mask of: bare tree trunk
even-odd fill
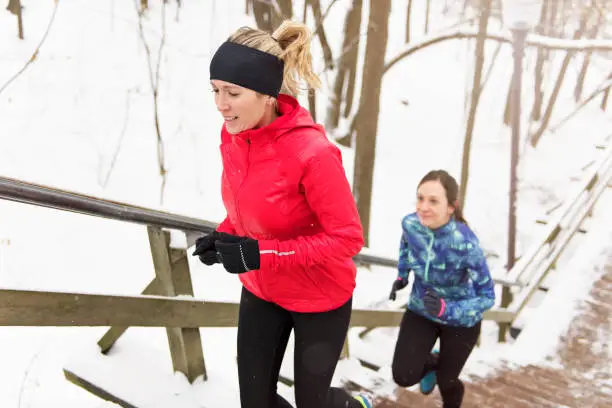
[[[18,14],[20,7],[21,9],[20,0],[9,0],[6,10],[7,10],[13,14],[16,15]]]
[[[484,90],[488,81],[492,75],[493,70],[495,65],[498,60],[499,55],[503,44],[498,44],[491,58],[491,62],[484,76],[484,78],[481,85],[481,90]]]
[[[465,18],[469,4],[470,0],[464,0],[462,10],[462,18]]]
[[[6,9],[17,17],[18,29],[18,38],[24,40],[24,31],[22,15],[22,10],[23,8],[20,0],[10,0],[6,8]]]
[[[479,33],[476,46],[476,59],[471,104],[465,133],[463,149],[460,191],[459,204],[461,208],[465,208],[466,193],[469,177],[469,170],[471,146],[471,142],[475,125],[476,115],[481,93],[481,80],[484,63],[484,53],[487,30],[491,10],[492,0],[483,0],[480,7],[479,28]]]
[[[303,23],[305,24],[307,23],[308,9],[309,4],[310,0],[304,0],[303,9]]]
[[[561,89],[568,68],[572,58],[576,53],[573,51],[568,51],[565,56],[563,61],[545,112],[541,123],[538,129],[531,135],[530,140],[532,147],[536,147],[539,140],[545,131],[552,116],[555,104]],[[582,37],[587,27],[590,9],[586,9],[583,13],[579,26],[572,38],[576,40]]]
[[[128,90],[126,97],[126,101],[125,112],[122,129],[114,152],[111,158],[108,169],[105,175],[102,175],[102,169],[100,168],[98,172],[98,182],[100,186],[104,189],[106,189],[111,176],[115,168],[116,163],[121,149],[128,125],[129,121],[130,105],[130,93]],[[101,156],[100,167],[102,164],[102,158]]]
[[[600,94],[604,94],[612,85],[612,73],[611,73],[588,97],[580,102],[574,110],[574,111],[567,115],[560,121],[556,125],[549,127],[550,132],[555,132],[577,114],[586,106]]]
[[[280,8],[281,13],[281,17],[284,19],[292,19],[293,17],[293,10],[292,1],[290,0],[277,0],[278,3]]]
[[[275,3],[263,0],[247,0],[246,10],[247,8],[247,15],[249,8],[252,11],[256,21],[257,28],[267,32],[272,33],[286,19],[292,18],[293,14],[292,4],[290,0],[275,0]],[[278,11],[275,7],[275,4],[278,5]]]
[[[316,107],[316,90],[313,88],[309,88],[308,91],[308,97],[309,111],[312,117],[314,122],[317,122]]]
[[[561,13],[559,2],[558,0],[547,0],[548,5],[549,7],[547,12],[548,16],[548,21],[547,26],[545,32],[549,35],[558,34],[556,35],[562,36],[562,32],[557,29],[556,31],[555,27],[557,27],[558,19],[560,22],[560,11]]]
[[[511,105],[512,97],[511,99],[512,91],[512,79],[510,79],[509,84],[508,91],[506,95],[506,100],[503,118],[503,122],[505,126],[510,126],[511,116]]]
[[[338,126],[339,122],[342,103],[345,102],[345,116],[349,115],[353,100],[357,65],[357,59],[359,47],[359,32],[361,24],[362,4],[362,0],[353,0],[352,6],[346,16],[344,28],[343,51],[340,57],[337,68],[337,73],[335,78],[333,96],[329,101],[325,124],[327,129],[334,129]],[[350,147],[350,137],[343,143]]]
[[[411,12],[413,0],[408,0],[407,8],[406,12],[406,16],[405,37],[405,43],[409,43],[410,42],[410,38],[411,18]]]
[[[308,104],[309,108],[308,109],[313,119],[313,121],[317,122],[316,105],[316,89],[309,87],[307,97],[308,95]],[[306,24],[308,15],[308,8],[311,0],[305,0],[303,5],[302,14],[302,20],[304,24]]]
[[[153,97],[153,105],[154,123],[156,135],[156,140],[158,168],[159,174],[161,178],[160,195],[160,204],[163,204],[167,179],[167,172],[164,140],[163,140],[160,123],[159,106],[159,86],[160,80],[161,62],[163,58],[163,52],[166,41],[166,2],[164,1],[161,8],[161,37],[154,66],[151,48],[146,39],[145,32],[143,25],[143,15],[145,10],[138,10],[138,24],[139,34],[147,55],[147,62],[150,85]]]
[[[293,18],[293,9],[291,0],[276,0],[280,10],[276,10],[272,4],[270,4],[270,13],[272,17],[272,24],[273,30],[277,28],[281,25],[284,20]]]
[[[251,0],[251,8],[256,21],[256,24],[259,29],[266,31],[270,33],[274,31],[273,24],[273,11],[269,4],[262,1],[255,0]]]
[[[309,0],[313,14],[315,19],[315,23],[317,28],[315,32],[318,37],[320,41],[321,46],[326,69],[333,69],[334,65],[333,57],[330,46],[327,39],[323,25],[321,8],[320,4],[320,0]]]
[[[604,92],[601,104],[601,109],[602,111],[606,111],[608,99],[610,94],[610,88],[612,87],[608,87]],[[609,74],[607,78],[610,79],[612,79],[612,73],[610,74]]]
[[[568,8],[566,0],[562,0],[561,17],[561,37],[564,37],[565,32],[566,32],[568,21],[569,21],[567,9]]]
[[[19,39],[24,39],[24,31],[22,13],[22,7],[20,6],[18,10],[17,18],[18,22],[18,35]],[[20,2],[20,0],[16,0],[19,2]]]
[[[574,99],[577,103],[579,101],[582,95],[583,90],[587,72],[591,57],[592,53],[590,51],[584,55],[584,60],[578,75],[574,91]]]
[[[431,0],[426,0],[425,20],[424,33],[427,34],[428,32],[429,24],[430,12]]]
[[[585,53],[583,63],[579,72],[574,92],[574,98],[577,103],[581,98],[587,73],[588,67],[590,63],[592,52]],[[596,24],[594,24],[590,31],[587,35],[587,38],[591,39],[595,39],[603,21],[603,17],[601,13]]]
[[[537,53],[535,68],[534,100],[531,112],[531,119],[535,121],[540,120],[541,115],[543,96],[544,65],[548,55],[548,51],[542,48],[538,48]],[[555,13],[555,6],[556,0],[547,0],[542,2],[542,7],[539,26],[537,32],[544,35],[550,30],[546,27],[549,20],[548,13]]]
[[[491,58],[491,62],[484,75],[484,79],[482,81],[480,88],[482,93],[484,90],[488,81],[492,75],[493,70],[496,63],[498,59],[499,54],[501,51],[503,44],[499,43],[496,48]],[[471,96],[466,85],[466,90],[464,98],[464,110],[467,110],[467,106]],[[506,104],[506,108],[508,108],[508,104]]]
[[[348,80],[346,84],[344,110],[343,115],[346,119],[351,115],[354,98],[356,81],[358,66],[358,61],[360,41],[360,32],[362,21],[361,21],[363,5],[362,0],[353,0],[353,6],[350,12],[351,14],[351,18],[349,22],[349,28],[347,31],[348,38],[346,40],[346,47],[342,47],[346,54],[347,60]]]
[[[357,206],[361,219],[364,231],[365,246],[369,246],[369,234],[372,193],[373,173],[375,161],[376,138],[380,106],[381,86],[385,63],[385,56],[388,38],[388,29],[391,6],[391,0],[377,0],[370,2],[370,6],[368,26],[368,34],[366,46],[361,93],[360,113],[356,125],[356,144],[353,185],[353,189]]]
[[[44,45],[52,27],[58,10],[59,2],[55,2],[54,8],[46,29],[41,39],[36,48],[33,52],[30,57],[20,70],[10,77],[7,82],[0,86],[0,94],[6,90],[11,84],[25,72],[27,68],[33,64],[36,60],[43,46]]]

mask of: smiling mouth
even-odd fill
[[[231,116],[227,117],[224,117],[224,119],[226,122],[230,122],[235,120],[239,117],[235,116]]]

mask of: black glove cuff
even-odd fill
[[[240,253],[242,264],[246,271],[255,270],[260,269],[260,257],[258,241],[251,239],[244,239],[240,244]]]
[[[396,290],[400,290],[406,287],[408,283],[408,279],[406,278],[397,278],[393,285],[394,289]]]

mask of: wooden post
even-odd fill
[[[106,354],[120,337],[129,328],[126,326],[114,326],[110,328],[98,342],[98,344],[102,353]],[[160,295],[164,293],[161,289],[161,286],[155,277],[142,292],[143,295]],[[171,250],[171,261],[173,264],[179,262],[184,256],[182,251]],[[191,232],[187,232],[186,235],[188,247],[192,245],[200,234],[195,234]],[[190,282],[187,286],[192,293],[191,285]]]
[[[109,328],[109,329],[98,342],[100,349],[103,354],[106,354],[112,347],[119,338],[128,328],[127,326],[114,326]],[[161,294],[159,282],[154,278],[149,285],[145,288],[142,294],[147,295],[157,295]]]
[[[163,231],[159,228],[147,226],[152,257],[156,275],[156,279],[160,284],[161,294],[167,296],[188,295],[193,296],[193,289],[190,276],[186,249],[170,249],[170,235],[168,231]],[[166,328],[174,370],[184,373],[191,383],[200,375],[207,379],[199,328]]]
[[[510,286],[504,285],[502,287],[502,293],[501,302],[500,306],[503,308],[507,308],[513,302],[513,298]],[[506,334],[510,327],[510,323],[505,322],[501,322],[497,324],[499,329],[498,334],[498,342],[503,343],[506,341]]]
[[[341,359],[345,359],[349,358],[349,345],[348,334],[347,332],[347,336],[344,342],[341,353],[340,358]]]

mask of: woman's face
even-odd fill
[[[423,182],[418,188],[417,193],[417,214],[421,224],[431,229],[436,229],[448,223],[454,211],[454,207],[449,204],[445,190],[442,184],[437,180]]]
[[[244,131],[265,125],[263,122],[267,111],[266,109],[270,106],[269,97],[260,94],[252,90],[227,82],[219,80],[212,80],[211,83],[213,92],[215,95],[215,102],[218,110],[222,115],[224,119],[227,131],[232,134],[237,134]]]

